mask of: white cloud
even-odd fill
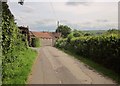
[[[90,5],[81,5],[84,3],[77,5],[71,5],[65,4],[69,2],[52,2],[52,4],[47,2],[25,2],[23,6],[16,4],[18,3],[9,2],[9,5],[12,12],[17,20],[18,24],[20,25],[24,24],[34,28],[40,28],[40,26],[40,24],[42,29],[44,24],[45,28],[49,28],[45,26],[50,26],[52,28],[56,29],[56,25],[55,27],[57,21],[60,20],[60,23],[65,24],[71,25],[74,29],[76,26],[81,27],[92,27],[90,28],[100,27],[104,26],[109,28],[116,27],[117,27],[118,17],[118,8],[117,10],[118,5],[117,2],[93,2],[87,3]],[[38,25],[39,27],[35,27]]]

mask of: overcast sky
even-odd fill
[[[10,9],[15,17],[17,24],[20,25],[29,26],[30,30],[35,31],[55,31],[55,30],[57,26],[57,21],[60,21],[60,25],[61,24],[67,25],[74,29],[85,30],[105,30],[113,28],[118,28],[118,4],[117,0],[109,0],[109,3],[108,0],[104,0],[104,2],[101,0],[84,0],[84,3],[83,0],[77,0],[76,2],[71,0],[66,0],[62,1],[58,0],[54,1],[50,0],[44,0],[44,3],[43,0],[34,0],[34,3],[33,0],[25,0],[25,1],[24,5],[20,5],[15,2],[19,0],[11,0],[7,3],[10,7]]]

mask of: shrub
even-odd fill
[[[32,38],[32,42],[31,43],[32,47],[40,47],[40,39],[38,38]]]

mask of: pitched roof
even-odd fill
[[[41,38],[52,39],[52,37],[50,33],[48,32],[31,32],[33,33],[35,37]]]
[[[55,38],[59,38],[61,35],[61,33],[52,32],[52,34]]]

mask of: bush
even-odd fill
[[[38,38],[32,38],[32,42],[31,43],[32,47],[40,47],[40,39]]]

